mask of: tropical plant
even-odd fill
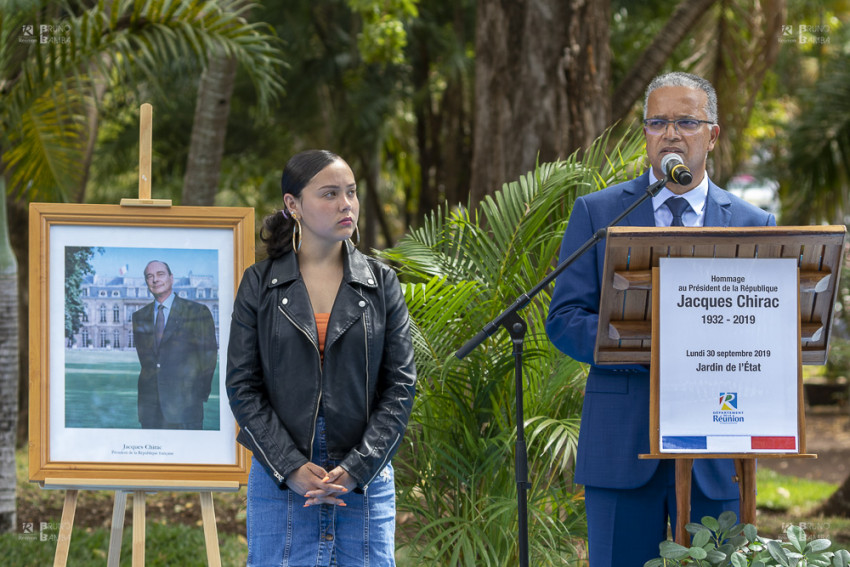
[[[575,154],[565,161],[543,164],[482,202],[476,210],[439,208],[395,247],[377,254],[399,265],[411,315],[419,381],[418,394],[406,443],[396,461],[400,489],[399,508],[408,515],[401,525],[403,545],[424,565],[498,566],[517,563],[517,514],[513,448],[516,439],[514,361],[508,333],[497,332],[461,361],[452,354],[517,297],[545,277],[557,255],[570,209],[577,196],[631,176],[644,151],[641,131],[631,131],[606,154],[607,134],[588,148],[581,162]],[[585,372],[580,364],[559,354],[546,338],[544,324],[552,286],[535,297],[520,314],[527,323],[523,364],[525,413],[529,445],[529,476],[528,497],[530,556],[534,565],[567,565],[575,560],[574,544],[585,535],[582,496],[571,483],[571,460],[575,452]]]
[[[241,15],[251,5],[243,4],[235,11],[223,10],[216,2],[200,0],[154,0],[147,2],[127,0],[99,1],[93,6],[77,2],[53,3],[42,0],[35,2],[0,0],[0,90],[4,99],[0,111],[0,172],[8,176],[11,191],[26,192],[31,199],[68,200],[75,192],[82,174],[79,163],[86,141],[86,106],[90,104],[96,82],[100,80],[163,89],[157,70],[175,59],[194,64],[198,72],[208,58],[221,52],[236,59],[251,78],[257,90],[259,108],[265,111],[282,88],[279,76],[280,52],[275,38],[263,24],[249,23]]]
[[[667,567],[691,565],[701,566],[762,567],[848,567],[850,563],[850,553],[845,550],[829,551],[831,540],[821,538],[808,541],[804,529],[797,525],[791,525],[786,530],[787,541],[770,539],[759,536],[753,524],[738,524],[736,514],[730,510],[715,518],[708,516],[702,518],[701,523],[690,523],[685,527],[692,536],[691,547],[686,547],[671,541],[664,541],[659,546],[661,556],[645,563],[643,567]]]

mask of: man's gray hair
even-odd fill
[[[172,275],[172,273],[169,266],[166,262],[158,260],[151,260],[146,264],[145,269],[143,273],[146,275],[147,269],[152,263],[162,263],[166,268],[168,275]]]
[[[659,88],[676,86],[693,88],[701,90],[705,92],[707,96],[707,100],[704,110],[708,119],[715,124],[718,124],[717,94],[712,84],[707,80],[699,76],[693,74],[681,72],[672,72],[655,77],[648,86],[645,94],[644,107],[644,120],[646,117],[646,110],[650,94],[655,90]]]

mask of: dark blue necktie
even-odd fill
[[[671,212],[674,217],[670,226],[684,226],[682,219],[682,215],[690,206],[687,200],[681,197],[671,197],[666,200],[665,204]]]

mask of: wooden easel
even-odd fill
[[[133,493],[133,528],[132,567],[143,567],[145,563],[145,532],[146,496],[148,492],[169,491],[199,491],[208,565],[212,567],[221,567],[221,561],[212,495],[214,491],[236,492],[240,489],[239,481],[179,481],[125,480],[48,478],[42,484],[43,488],[66,490],[62,516],[54,560],[54,567],[64,567],[67,562],[79,490],[115,490],[107,566],[115,567],[119,564],[127,495]],[[139,199],[121,199],[120,206],[172,207],[171,199],[151,199],[152,126],[152,106],[145,102],[140,109]]]
[[[234,492],[240,489],[239,481],[225,482],[182,481],[117,480],[56,479],[44,480],[43,488],[66,490],[62,516],[54,560],[54,567],[64,567],[67,563],[71,537],[79,490],[114,490],[115,492],[107,565],[111,567],[117,567],[119,563],[127,495],[133,493],[133,528],[132,561],[133,567],[142,567],[145,563],[145,530],[146,496],[147,492],[168,491],[199,491],[208,565],[212,567],[221,567],[220,552],[213,503],[212,492]]]
[[[690,519],[691,470],[694,458],[734,458],[741,499],[741,522],[756,524],[756,491],[755,458],[817,458],[814,454],[805,453],[805,416],[802,395],[802,364],[824,364],[826,360],[843,253],[845,226],[817,226],[808,227],[678,228],[630,227],[612,227],[608,232],[595,357],[597,364],[650,364],[652,371],[650,402],[650,438],[652,454],[639,456],[648,459],[676,458],[677,525],[675,529],[676,542],[688,546],[690,537],[685,528]],[[657,344],[658,300],[653,301],[653,293],[657,291],[653,276],[661,257],[724,258],[792,258],[797,260],[800,288],[798,330],[798,453],[719,454],[661,453],[659,449],[658,351]]]
[[[652,358],[650,378],[650,455],[640,455],[640,458],[675,459],[675,480],[677,519],[674,534],[675,541],[684,546],[689,546],[690,536],[685,526],[690,522],[692,469],[694,458],[734,458],[736,475],[734,480],[738,483],[741,515],[739,521],[744,524],[756,524],[756,458],[817,458],[816,454],[806,454],[805,418],[803,397],[801,351],[802,340],[797,340],[797,417],[798,453],[721,453],[695,455],[687,453],[662,453],[660,449],[660,433],[659,416],[660,412],[659,331],[659,307],[658,294],[659,268],[653,268],[652,343]],[[801,337],[801,326],[798,312],[797,327],[797,337]],[[805,292],[810,292],[814,289],[808,288]]]
[[[139,169],[139,199],[121,199],[120,206],[142,206],[171,207],[173,202],[169,199],[151,199],[151,192],[152,135],[152,106],[148,103],[143,103],[140,108],[140,146]]]

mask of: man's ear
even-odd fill
[[[710,127],[710,138],[708,150],[712,151],[719,138],[720,130],[720,125],[714,125]]]

